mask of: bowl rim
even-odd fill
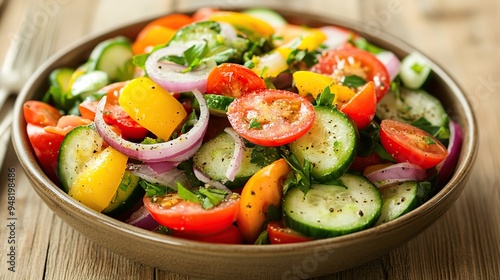
[[[265,246],[250,246],[246,244],[231,245],[203,243],[155,233],[128,224],[93,210],[82,204],[78,203],[70,197],[48,178],[38,164],[27,139],[25,128],[26,124],[22,115],[22,104],[26,101],[31,89],[43,73],[47,72],[48,68],[71,51],[84,43],[107,37],[111,33],[138,25],[145,24],[153,19],[147,19],[113,28],[97,33],[88,35],[60,50],[47,61],[35,72],[22,89],[15,103],[13,113],[12,140],[15,151],[24,170],[31,179],[39,181],[43,187],[43,191],[48,191],[57,201],[65,206],[73,209],[80,215],[91,217],[94,223],[107,225],[111,230],[134,236],[145,241],[174,246],[180,246],[189,250],[209,251],[215,254],[227,253],[264,254],[287,254],[320,246],[334,246],[356,241],[372,235],[381,235],[411,223],[424,214],[429,212],[454,192],[456,186],[464,182],[470,172],[477,155],[478,144],[476,119],[472,110],[468,99],[461,88],[456,82],[445,70],[426,55],[435,74],[448,86],[461,107],[467,130],[463,132],[465,136],[459,161],[450,179],[444,187],[416,209],[395,220],[357,232],[341,236],[300,243]],[[358,32],[363,32],[363,23],[359,21],[343,19],[334,19],[311,13],[280,9],[273,9],[284,15],[305,17],[329,24],[343,26]],[[381,40],[405,50],[418,50],[402,40],[379,29],[377,37]]]

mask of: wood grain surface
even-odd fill
[[[286,6],[302,11],[364,21],[368,32],[374,25],[404,40],[426,54],[451,74],[465,91],[475,112],[479,129],[479,154],[468,185],[449,211],[424,232],[403,246],[380,258],[352,269],[316,279],[500,279],[500,144],[500,52],[500,2],[496,0],[480,0],[472,4],[467,1],[421,0],[359,0],[345,1],[339,0],[269,1],[248,1],[257,5]],[[0,236],[0,279],[190,279],[194,278],[169,273],[136,263],[97,246],[65,224],[49,210],[31,188],[10,145],[0,177],[0,220],[2,225]],[[176,9],[187,9],[194,6],[236,6],[248,3],[242,0],[192,1],[164,1],[104,0],[100,1],[48,0],[58,6],[64,15],[57,44],[60,49],[85,35],[105,30],[138,20],[164,14]],[[27,6],[37,2],[9,0],[4,8],[0,20],[0,61],[3,61],[8,46],[20,24]],[[16,272],[8,271],[9,233],[7,226],[7,177],[10,169],[16,175]]]

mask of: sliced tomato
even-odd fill
[[[341,111],[349,116],[357,125],[358,129],[362,129],[366,128],[370,124],[373,119],[375,115],[376,110],[377,100],[374,83],[370,81],[354,96],[346,103],[340,108]]]
[[[148,130],[139,124],[128,115],[120,105],[114,105],[106,103],[103,118],[108,125],[116,126],[121,133],[122,137],[129,140],[141,140],[145,138],[149,132]],[[98,101],[87,100],[79,104],[79,109],[82,117],[92,120],[94,119],[97,107]]]
[[[267,224],[267,229],[269,240],[271,244],[283,244],[303,242],[309,241],[313,240],[313,239],[303,235],[296,231],[285,226],[282,221],[272,221]]]
[[[253,143],[264,146],[278,146],[290,143],[302,136],[312,127],[315,119],[315,112],[311,103],[304,97],[292,92],[280,90],[267,89],[253,92],[235,99],[230,105],[227,113],[229,121],[234,130],[244,138]]]
[[[222,232],[230,227],[236,219],[238,212],[240,200],[239,196],[232,197],[224,201],[215,207],[210,209],[203,209],[201,204],[184,200],[176,194],[172,194],[162,197],[149,197],[145,196],[143,200],[146,207],[152,216],[158,223],[171,229],[191,234],[206,235]]]
[[[31,124],[43,126],[52,125],[56,126],[58,121],[63,115],[54,107],[44,102],[35,100],[28,100],[23,105],[23,114],[25,119],[27,123],[31,123]]]
[[[121,106],[120,106],[118,101],[122,88],[130,82],[128,81],[124,81],[111,84],[102,88],[98,91],[105,93],[107,98],[103,117],[106,123],[115,127],[120,131],[123,138],[131,140],[142,140],[149,132],[148,130],[139,124],[129,116]],[[79,110],[82,117],[90,120],[94,120],[97,107],[98,101],[87,100],[79,104]]]
[[[44,127],[35,125],[31,123],[27,123],[27,134],[36,156],[42,168],[49,178],[54,182],[58,182],[58,177],[57,179],[56,173],[59,151],[59,149],[64,138],[64,136],[56,133],[47,132]]]
[[[380,140],[382,145],[397,162],[409,162],[417,165],[425,169],[427,169],[435,166],[446,158],[448,154],[446,147],[441,142],[431,135],[423,130],[411,125],[397,121],[386,119],[380,123]]]
[[[266,89],[265,81],[247,67],[238,64],[230,63],[223,63],[212,70],[208,76],[207,83],[206,93],[212,94],[216,94],[234,97],[239,97],[247,93],[262,89]]]
[[[390,77],[384,65],[372,54],[366,51],[348,45],[341,48],[328,51],[321,56],[318,63],[312,67],[312,71],[334,76],[340,84],[345,76],[356,75],[368,81],[374,81],[377,98],[379,101],[386,93],[390,87]]]
[[[227,229],[217,233],[208,235],[204,235],[190,234],[183,231],[173,231],[173,236],[179,237],[187,239],[192,240],[203,242],[223,244],[242,244],[243,242],[242,236],[238,228],[234,225],[230,225]]]

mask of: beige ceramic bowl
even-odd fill
[[[105,39],[118,35],[124,35],[133,38],[146,23],[142,22],[88,38],[58,54],[45,64],[26,85],[15,104],[13,131],[13,142],[18,157],[36,192],[53,211],[68,224],[96,243],[110,250],[140,263],[181,274],[206,278],[229,279],[294,279],[324,275],[344,270],[376,258],[396,248],[419,234],[446,212],[456,200],[466,185],[477,151],[476,124],[468,102],[462,91],[441,67],[431,64],[433,71],[431,89],[445,105],[450,116],[462,126],[464,133],[464,141],[457,168],[448,184],[428,201],[417,209],[394,221],[363,231],[339,237],[296,244],[259,246],[245,245],[217,245],[194,242],[158,234],[134,227],[92,210],[76,202],[54,184],[42,171],[36,160],[25,131],[26,124],[22,115],[22,105],[25,100],[39,99],[48,87],[47,78],[52,69],[65,66],[77,66],[85,60],[95,45]],[[415,49],[410,46],[380,31],[375,30],[376,36],[365,33],[364,24],[334,20],[324,17],[281,11],[290,21],[311,26],[321,26],[327,24],[336,24],[355,30],[379,46],[391,50],[401,57]]]

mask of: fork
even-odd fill
[[[21,25],[19,32],[12,39],[6,55],[4,63],[0,71],[0,107],[2,120],[0,124],[0,169],[2,168],[10,139],[10,128],[12,121],[12,102],[31,75],[53,52],[58,31],[60,15],[62,13],[60,7],[54,12],[48,13],[46,7],[43,6],[45,2],[37,1],[31,1],[28,5],[28,9]]]

